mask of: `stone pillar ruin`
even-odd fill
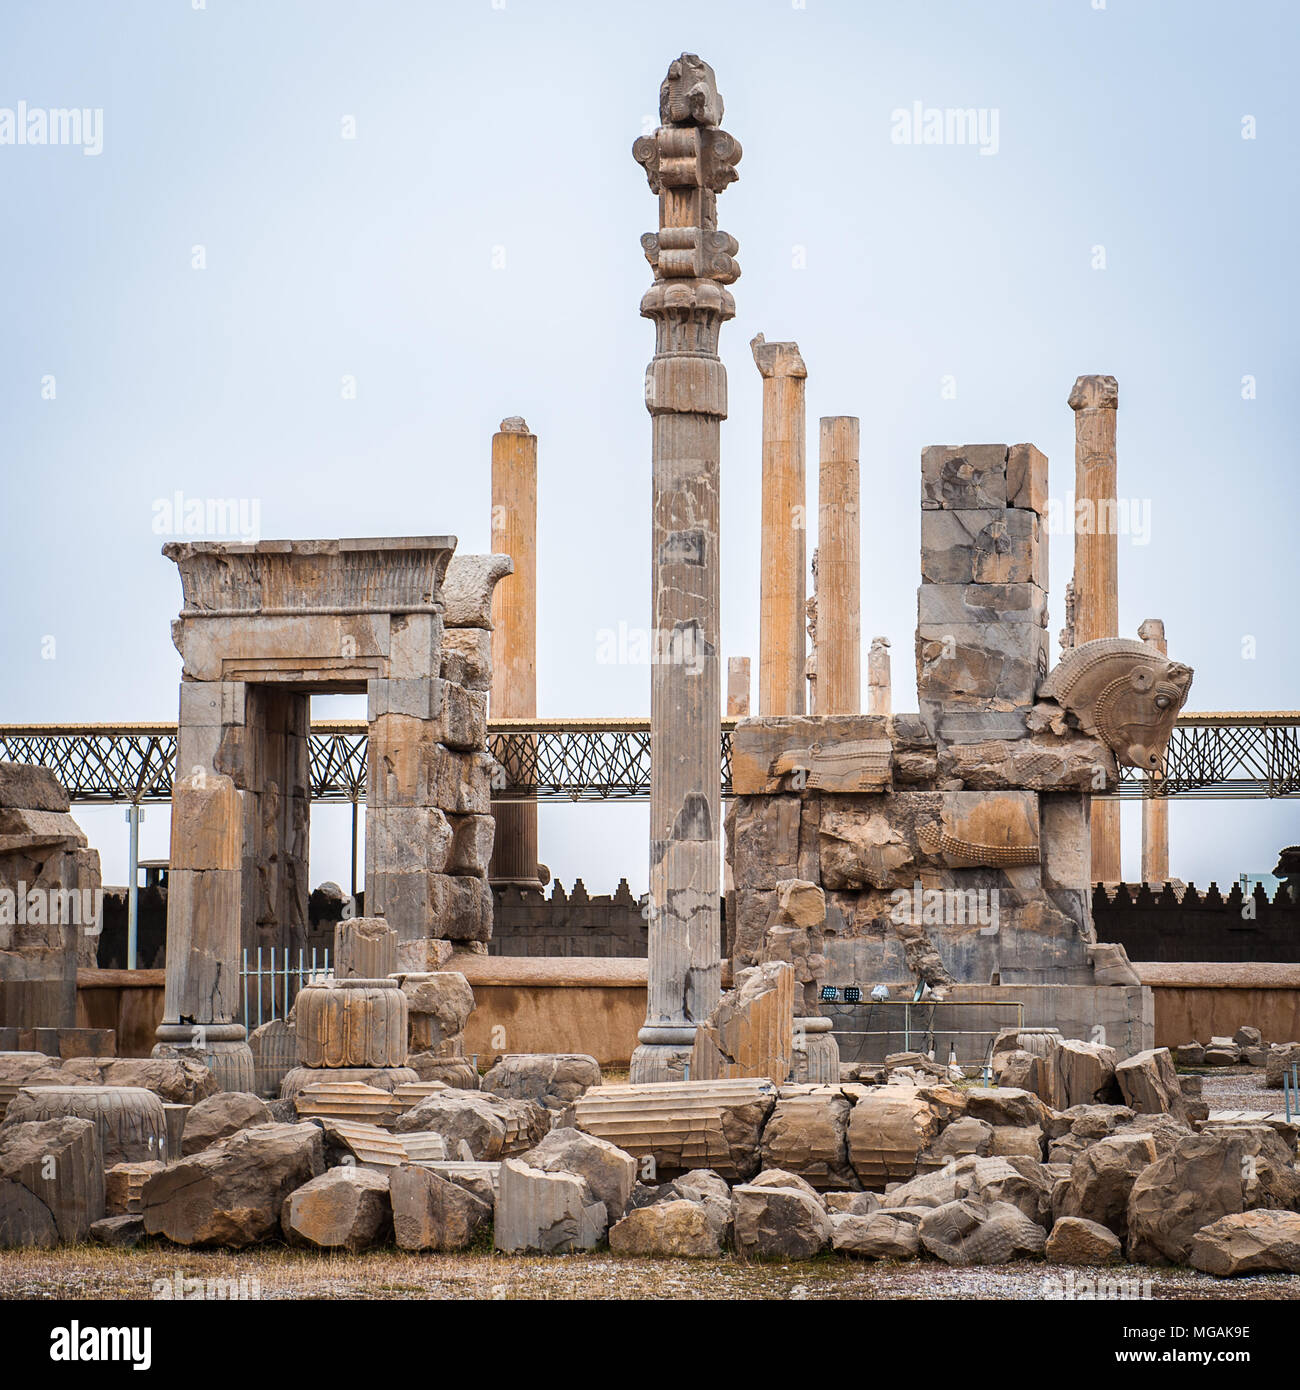
[[[805,403],[806,368],[795,342],[767,342],[761,333],[750,342],[754,358],[762,378],[762,509],[760,594],[759,715],[791,715],[804,713],[805,665],[804,614],[806,574]]]
[[[860,710],[860,526],[859,503],[859,420],[854,417],[823,417],[820,422],[820,435],[816,697],[818,715],[857,714]]]
[[[1162,885],[1169,879],[1168,798],[1150,795],[1142,800],[1142,880],[1147,883]],[[1163,620],[1147,618],[1138,628],[1138,639],[1152,646],[1163,655],[1167,655],[1167,644]]]
[[[660,127],[635,142],[633,152],[659,199],[659,230],[641,238],[655,281],[641,301],[641,314],[656,324],[656,351],[646,375],[646,404],[652,419],[653,523],[652,585],[655,646],[651,690],[650,900],[648,1013],[630,1064],[632,1083],[680,1079],[690,1057],[697,1024],[705,1020],[720,997],[720,714],[718,514],[720,420],[726,416],[726,374],[716,352],[721,324],[734,316],[734,301],[725,286],[737,278],[736,241],[717,227],[716,195],[735,179],[741,146],[718,126],[724,110],[711,67],[694,55],[685,54],[672,63],[660,92]]]
[[[1078,646],[1095,639],[1118,637],[1118,569],[1116,429],[1118,388],[1115,377],[1093,375],[1078,377],[1067,401],[1075,414],[1075,450],[1074,643]],[[1121,878],[1120,803],[1112,800],[1096,800],[1092,807],[1092,880],[1117,883]]]
[[[189,1055],[205,1062],[224,1090],[243,1092],[254,1090],[254,1061],[240,1017],[240,922],[244,819],[243,797],[232,778],[199,766],[173,783],[167,913],[168,927],[163,1021],[156,1030],[155,1056]]]
[[[307,913],[309,699],[312,692],[367,694],[366,911],[397,931],[399,963],[408,970],[440,965],[455,944],[485,951],[492,927],[492,901],[486,878],[493,828],[489,802],[492,760],[486,748],[492,588],[512,563],[501,555],[453,557],[454,537],[410,537],[394,539],[172,543],[163,548],[181,572],[184,605],[172,635],[182,659],[176,781],[182,801],[173,811],[172,869],[230,877],[192,879],[207,896],[198,910],[184,904],[184,876],[169,893],[167,1002],[159,1046],[194,1046],[175,1031],[204,1025],[204,1042],[245,1044],[231,1002],[241,946],[293,947],[304,937]],[[217,832],[218,808],[239,823]],[[215,863],[211,843],[238,859]],[[233,908],[212,897],[218,889],[235,895]],[[459,637],[444,650],[444,624]]]
[[[868,715],[889,715],[892,711],[892,689],[889,639],[878,635],[872,639],[868,655]]]
[[[537,440],[520,416],[503,420],[492,441],[492,549],[513,559],[514,571],[494,588],[492,604],[492,676],[491,711],[493,718],[536,718],[537,710],[536,641],[537,555]],[[535,803],[502,803],[494,809],[496,832],[489,877],[493,883],[542,890],[538,869],[538,811]]]
[[[730,657],[728,661],[728,672],[726,712],[728,717],[739,718],[748,717],[750,713],[751,663],[749,657]]]

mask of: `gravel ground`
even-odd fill
[[[321,1255],[275,1247],[242,1253],[191,1251],[163,1245],[121,1252],[90,1246],[53,1251],[0,1252],[0,1297],[11,1299],[94,1299],[151,1298],[155,1280],[248,1278],[250,1295],[266,1299],[322,1298],[363,1299],[893,1299],[916,1300],[988,1299],[1039,1300],[1054,1291],[1043,1283],[1048,1278],[1066,1281],[1071,1271],[1037,1262],[1020,1262],[994,1268],[958,1269],[935,1263],[866,1262],[835,1256],[788,1264],[619,1258],[604,1253],[555,1257],[508,1257],[482,1253],[437,1256],[378,1251],[360,1255]],[[1134,1281],[1133,1297],[1158,1299],[1297,1300],[1300,1296],[1300,1276],[1260,1276],[1224,1282],[1190,1271],[1172,1271],[1125,1265],[1104,1273]],[[1096,1270],[1072,1270],[1076,1281],[1098,1275]]]
[[[1283,1090],[1264,1088],[1264,1071],[1258,1069],[1233,1068],[1200,1071],[1203,1081],[1202,1097],[1212,1111],[1227,1110],[1261,1110],[1282,1112],[1284,1107]]]

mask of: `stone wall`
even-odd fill
[[[1213,882],[1206,891],[1169,884],[1154,890],[1146,884],[1120,884],[1112,888],[1095,887],[1092,906],[1098,940],[1122,944],[1130,960],[1157,962],[1294,962],[1300,959],[1300,903],[1292,899],[1286,885],[1280,887],[1271,903],[1262,887],[1247,901],[1237,883],[1225,897]]]

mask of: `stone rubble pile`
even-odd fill
[[[864,1259],[932,1259],[960,1267],[1038,1258],[1054,1265],[1185,1265],[1221,1277],[1265,1271],[1300,1272],[1300,1176],[1295,1165],[1298,1126],[1208,1123],[1164,1048],[1120,1060],[1111,1049],[1066,1038],[999,1039],[999,1076],[1033,1080],[1038,1088],[959,1081],[921,1055],[899,1053],[880,1068],[845,1068],[854,1079],[819,1085],[736,1079],[647,1086],[604,1086],[594,1059],[569,1054],[501,1058],[478,1092],[422,1081],[389,1096],[397,1113],[383,1126],[323,1115],[283,1121],[273,1105],[247,1093],[208,1093],[193,1102],[176,1152],[141,1153],[126,1146],[103,1092],[147,1098],[200,1095],[204,1071],[185,1059],[125,1064],[0,1055],[0,1079],[19,1083],[0,1131],[0,1246],[49,1246],[88,1238],[119,1246],[156,1236],[182,1246],[243,1248],[276,1239],[311,1250],[355,1252],[377,1247],[444,1252],[476,1248],[550,1254],[601,1247],[621,1256],[803,1260],[827,1251]],[[42,1157],[57,1154],[59,1181],[43,1177]],[[702,1153],[727,1171],[693,1160]],[[141,1084],[103,1086],[109,1077]]]

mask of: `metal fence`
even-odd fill
[[[990,1073],[993,1044],[998,1034],[1010,1028],[1023,1029],[1024,1006],[1020,1002],[987,1000],[935,1001],[872,1000],[857,987],[829,987],[823,991],[822,1012],[831,1018],[842,1062],[876,1064],[892,1053],[915,1052],[930,1055],[941,1065],[955,1063],[966,1072]],[[829,999],[832,988],[838,997]]]
[[[266,1022],[287,1017],[299,990],[306,984],[333,977],[329,948],[300,948],[295,952],[289,948],[259,947],[252,951],[243,947],[240,979],[244,1026],[250,1031]]]

